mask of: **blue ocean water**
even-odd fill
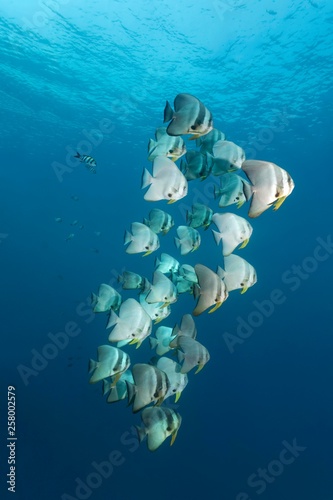
[[[233,500],[329,500],[333,498],[332,471],[332,281],[333,277],[331,159],[333,95],[332,87],[333,13],[330,4],[321,0],[261,0],[167,1],[27,0],[0,6],[1,40],[0,64],[1,154],[1,223],[0,227],[2,356],[1,363],[1,498],[64,500],[77,499],[110,500],[207,498]],[[270,210],[251,222],[254,234],[241,255],[256,267],[259,282],[244,295],[234,292],[217,312],[197,317],[198,339],[210,350],[211,360],[198,375],[189,374],[190,383],[175,407],[184,420],[172,448],[167,440],[154,454],[136,440],[134,427],[141,419],[123,402],[107,405],[99,384],[88,385],[88,358],[96,358],[96,347],[107,342],[106,315],[92,315],[89,296],[103,282],[117,287],[117,275],[126,268],[147,276],[152,274],[155,256],[127,255],[123,246],[123,234],[133,221],[141,221],[153,206],[171,211],[178,225],[183,223],[185,209],[197,200],[219,210],[212,194],[212,180],[190,182],[188,197],[168,207],[163,201],[153,204],[144,201],[140,175],[147,162],[147,143],[163,120],[164,105],[182,91],[194,94],[213,112],[215,126],[246,150],[247,157],[275,162],[291,174],[296,189],[277,212]],[[8,490],[7,386],[16,387],[15,494]],[[213,268],[222,260],[209,229],[199,250],[183,260],[193,265],[199,262]],[[194,308],[193,297],[181,297],[163,324],[171,327]],[[98,163],[96,176],[71,158],[76,150],[92,155]],[[148,362],[153,353],[147,340],[138,350],[128,348],[133,363]],[[161,251],[180,257],[173,241],[175,229],[161,239]],[[65,331],[66,344],[56,348],[52,335]],[[246,204],[237,213],[246,218]]]

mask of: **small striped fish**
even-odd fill
[[[97,165],[96,160],[92,157],[88,155],[81,155],[78,151],[77,154],[73,157],[78,158],[79,158],[80,162],[85,163],[85,165],[88,169],[91,172],[95,174],[96,173],[96,169],[95,168]]]

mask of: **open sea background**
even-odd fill
[[[332,281],[333,277],[332,212],[333,11],[331,3],[322,0],[130,1],[26,0],[0,3],[1,196],[0,201],[1,327],[1,497],[23,500],[134,500],[207,498],[217,500],[333,500],[332,466],[333,388],[332,363]],[[213,180],[190,182],[188,197],[172,205],[145,203],[141,189],[142,168],[151,166],[147,159],[147,143],[163,120],[164,105],[182,91],[197,95],[213,113],[215,126],[246,150],[247,157],[273,161],[291,173],[296,189],[277,212],[270,210],[251,222],[255,231],[248,246],[238,253],[256,267],[259,282],[244,295],[234,291],[224,305],[212,315],[204,313],[197,319],[198,339],[210,350],[211,360],[199,375],[189,374],[190,382],[176,406],[184,421],[172,448],[167,440],[154,454],[143,443],[138,447],[133,426],[140,424],[140,414],[133,414],[124,401],[110,406],[102,396],[100,384],[88,385],[87,365],[99,345],[107,343],[106,314],[91,315],[90,295],[102,282],[117,285],[116,276],[125,268],[151,277],[156,253],[145,258],[124,253],[123,234],[133,221],[141,221],[153,206],[168,210],[181,225],[186,207],[196,201],[208,203],[215,211],[222,211],[212,196]],[[7,386],[16,387],[16,494],[8,492]],[[269,301],[273,290],[280,289],[283,301],[230,349],[225,334],[237,335],[240,318],[247,323],[258,310],[254,302]],[[198,252],[179,260],[183,263],[224,264],[209,229]],[[172,326],[194,308],[194,298],[181,296],[163,325]],[[277,461],[284,448],[295,440],[302,450],[292,463],[281,468]],[[74,324],[77,333],[62,350],[54,347],[50,337]],[[96,473],[96,464],[106,461],[115,449],[120,463],[105,479]],[[127,346],[133,363],[148,362],[153,353],[147,340],[138,350]],[[72,156],[77,149],[96,158],[97,174],[74,162]],[[181,257],[173,242],[175,227],[161,241],[160,251]],[[269,480],[258,483],[258,470],[270,467]],[[36,367],[33,357],[44,352],[50,357]],[[246,218],[248,204],[236,212]],[[320,259],[312,257],[321,244]],[[124,298],[136,295],[123,291]]]

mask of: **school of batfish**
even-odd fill
[[[152,337],[152,327],[166,318],[170,313],[171,305],[177,301],[180,294],[191,293],[197,302],[192,314],[196,316],[206,311],[213,313],[223,304],[231,291],[238,289],[243,293],[258,280],[253,266],[233,252],[246,246],[252,234],[252,227],[246,219],[229,212],[215,213],[206,205],[195,203],[187,216],[187,224],[176,228],[175,244],[183,257],[201,246],[201,236],[197,228],[207,229],[212,223],[216,226],[213,235],[217,245],[222,241],[223,268],[218,265],[216,271],[198,263],[194,267],[180,262],[165,252],[157,259],[152,281],[134,272],[125,271],[118,278],[124,290],[138,290],[140,299],[129,298],[124,300],[116,290],[107,284],[101,284],[97,295],[92,295],[92,306],[95,313],[110,312],[106,329],[112,328],[107,339],[112,345],[98,346],[97,361],[89,361],[90,383],[103,382],[103,392],[110,404],[127,398],[134,413],[141,411],[142,426],[137,428],[140,442],[147,436],[148,450],[155,451],[169,435],[173,444],[182,421],[181,414],[162,403],[174,395],[176,403],[188,382],[188,374],[195,366],[197,374],[211,358],[208,350],[196,339],[197,333],[195,322],[190,314],[183,315],[180,324],[174,327],[158,326]],[[287,172],[275,164],[267,161],[246,160],[244,150],[232,142],[225,140],[224,134],[213,127],[213,116],[199,99],[189,94],[178,94],[174,101],[174,111],[167,101],[164,111],[164,123],[169,122],[168,126],[158,128],[155,133],[155,140],[149,139],[147,159],[153,162],[152,173],[144,169],[141,188],[148,188],[143,199],[152,202],[166,199],[169,205],[188,195],[188,181],[196,179],[204,180],[209,176],[220,176],[220,187],[215,189],[215,197],[219,198],[219,207],[224,208],[234,204],[239,208],[246,202],[250,203],[248,214],[250,218],[257,217],[270,207],[277,210],[294,189],[294,182]],[[126,253],[149,255],[160,247],[159,234],[167,234],[174,225],[173,216],[154,207],[143,222],[132,222],[130,231],[125,232]],[[130,356],[120,348],[128,344],[139,347],[150,335],[150,344],[157,354],[150,363],[138,363],[131,367]],[[187,151],[185,143],[181,136],[190,134],[200,150]],[[172,350],[177,354],[178,362],[166,356]],[[178,167],[175,162],[184,155],[186,160]],[[241,176],[242,171],[246,174],[247,180]],[[93,163],[89,156],[90,168]]]

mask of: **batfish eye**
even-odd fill
[[[237,195],[236,200],[239,200],[239,197]]]
[[[192,125],[190,128],[192,129],[190,130],[195,130],[196,129],[196,125]]]
[[[169,153],[173,153],[173,149],[171,149],[170,148]]]
[[[148,250],[149,250],[149,246],[145,246],[145,249]]]
[[[168,193],[167,197],[168,196],[170,199],[172,197],[172,193]]]

